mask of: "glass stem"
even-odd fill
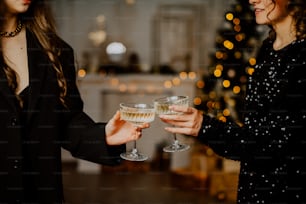
[[[136,140],[133,141],[133,145],[132,152],[130,152],[134,155],[137,155],[138,153],[136,142]],[[137,126],[137,125],[136,124],[136,126]]]
[[[133,143],[134,143],[132,151],[132,154],[137,154],[136,140],[134,140]]]
[[[174,134],[173,132],[174,142],[178,141],[177,138],[177,136],[175,132]],[[174,124],[173,127],[175,127]]]
[[[179,148],[179,142],[177,138],[177,134],[175,133],[173,133],[174,140],[173,145],[177,148]],[[174,125],[173,127],[175,127]]]
[[[177,138],[176,133],[173,133],[174,141],[177,141]]]
[[[174,140],[173,145],[174,146],[177,148],[179,147],[179,141],[177,139],[176,133],[173,133]]]

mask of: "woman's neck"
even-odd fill
[[[0,31],[3,32],[11,32],[15,30],[18,24],[18,20],[17,16],[13,16],[15,17],[8,17],[4,19],[6,20],[3,20],[3,22],[2,27]]]
[[[3,38],[9,38],[17,36],[22,30],[23,25],[21,21],[16,18],[10,18],[10,19],[5,21],[5,22],[1,28],[0,33],[0,37]]]
[[[296,30],[294,24],[293,18],[290,16],[289,16],[282,21],[274,25],[273,27],[276,33],[276,38],[273,44],[273,48],[276,50],[282,49],[283,48],[295,40],[296,40]]]

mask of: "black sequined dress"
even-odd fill
[[[246,102],[243,127],[239,127],[235,122],[231,121],[224,123],[208,116],[204,116],[201,132],[198,138],[202,142],[212,147],[215,152],[224,157],[240,161],[241,166],[240,171],[237,203],[291,203],[293,204],[306,203],[305,195],[306,193],[306,172],[305,168],[306,160],[306,40],[298,40],[293,42],[281,50],[274,51],[272,41],[266,40],[261,47],[253,75],[249,77],[246,96]]]

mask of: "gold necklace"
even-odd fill
[[[14,37],[19,34],[22,29],[23,25],[21,21],[18,21],[17,27],[16,27],[15,31],[9,32],[4,31],[0,31],[0,37]]]

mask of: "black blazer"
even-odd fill
[[[31,32],[27,29],[27,44],[29,75],[29,93],[28,110],[24,127],[20,125],[20,113],[16,105],[16,98],[8,86],[7,79],[3,69],[0,70],[0,203],[14,203],[23,202],[26,197],[37,197],[32,202],[47,204],[50,203],[62,203],[63,197],[61,159],[61,149],[62,147],[71,152],[72,155],[79,158],[97,163],[111,165],[120,163],[119,153],[124,150],[125,145],[115,146],[109,147],[105,141],[105,123],[95,123],[88,115],[83,112],[83,102],[80,96],[76,83],[76,78],[73,49],[63,41],[60,47],[62,51],[60,59],[68,85],[67,100],[67,104],[68,108],[64,108],[61,104],[59,98],[59,88],[57,82],[56,74],[49,60],[38,41]],[[31,180],[30,185],[25,190],[23,182],[25,178]],[[25,152],[27,152],[28,158],[23,157]],[[25,160],[28,163],[25,171]]]

